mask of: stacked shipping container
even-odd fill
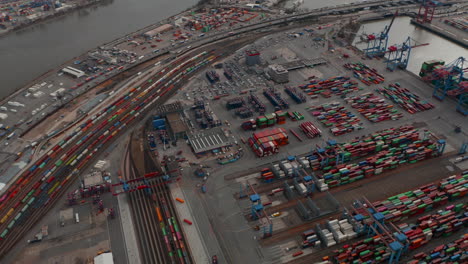
[[[354,140],[348,143],[338,144],[329,144],[327,147],[323,148],[323,153],[316,150],[306,156],[312,170],[316,170],[323,169],[328,170],[328,164],[335,164],[339,153],[343,162],[347,162],[355,159],[364,157],[394,147],[405,144],[409,144],[419,140],[420,138],[419,132],[411,126],[400,126],[402,127],[392,128],[376,132],[372,134]],[[324,161],[328,161],[325,164]]]
[[[372,93],[366,93],[359,96],[355,96],[348,98],[346,98],[346,102],[350,104],[354,108],[358,110],[365,118],[374,123],[383,121],[388,120],[397,120],[403,117],[403,115],[393,108],[393,105],[386,104],[385,100],[376,96]]]
[[[406,235],[409,242],[409,249],[414,250],[428,243],[431,239],[443,236],[448,236],[457,231],[463,228],[463,226],[468,224],[468,213],[464,204],[458,204],[456,205],[451,205],[446,207],[445,210],[441,210],[434,214],[427,215],[419,218],[416,224],[411,224],[403,223],[398,225],[399,230]]]
[[[321,135],[322,132],[311,122],[307,121],[300,124],[300,127],[304,134],[309,138],[314,138]]]
[[[269,89],[264,89],[263,93],[266,98],[272,103],[275,108],[280,108],[277,110],[283,109],[287,109],[290,107],[289,106],[288,102],[281,97],[281,95],[276,89],[272,88],[267,88]]]
[[[436,156],[435,146],[430,140],[423,140],[408,144],[402,144],[398,147],[394,147],[379,152],[375,155],[366,159],[367,160],[357,163],[345,164],[334,166],[328,170],[324,169],[324,173],[321,177],[328,186],[330,188],[350,183],[368,177],[380,174],[384,171],[394,169],[403,164],[408,163],[414,163],[418,161],[431,158]]]
[[[248,142],[253,151],[255,152],[258,157],[261,157],[270,155],[275,154],[279,152],[278,146],[285,145],[289,143],[287,134],[284,128],[274,128],[273,129],[261,131],[253,134],[253,136],[249,138]]]
[[[379,92],[392,101],[404,109],[408,112],[412,114],[424,111],[429,110],[435,107],[434,105],[426,101],[421,100],[420,97],[405,88],[401,88],[399,83],[390,84],[390,85],[386,87],[377,89],[378,93]]]
[[[248,99],[253,106],[256,112],[259,112],[261,114],[265,113],[266,109],[265,105],[264,105],[256,95],[253,94],[249,96]]]
[[[245,105],[243,98],[239,97],[235,97],[237,98],[234,98],[227,100],[226,105],[227,109],[230,110],[234,109],[239,108]]]
[[[348,111],[342,106],[338,102],[325,104],[314,108],[309,108],[309,110],[313,116],[317,117],[318,120],[326,127],[330,128],[331,133],[336,136],[341,135],[352,132],[357,129],[362,129],[361,124],[360,126],[361,120],[352,113]]]
[[[384,77],[378,73],[376,69],[371,68],[364,64],[360,62],[356,63],[348,63],[344,64],[344,67],[349,70],[353,71],[353,76],[358,79],[363,83],[369,86],[372,84],[379,84],[384,82]]]
[[[442,205],[446,205],[449,200],[453,200],[464,197],[467,193],[468,175],[468,171],[466,171],[460,175],[451,176],[440,181],[439,184],[430,184],[422,186],[420,188],[387,198],[387,200],[372,203],[374,207],[385,216],[386,221],[390,221],[394,222],[402,220],[414,215],[420,214]]]
[[[299,91],[295,88],[287,87],[285,87],[285,91],[295,102],[299,104],[304,103],[307,101],[306,97],[303,93]]]
[[[326,98],[331,97],[332,94],[340,96],[345,95],[354,91],[358,91],[359,89],[356,81],[352,80],[348,77],[339,76],[323,80],[315,79],[312,80],[307,84],[299,86],[306,94],[313,96],[320,94]]]
[[[264,115],[266,116],[260,116],[255,119],[251,119],[242,123],[240,127],[244,130],[255,130],[258,128],[260,129],[273,126],[276,124],[284,124],[286,121],[286,113],[281,111],[276,111],[275,113]]]
[[[445,245],[441,245],[436,247],[427,254],[423,252],[417,254],[413,256],[413,260],[409,261],[408,264],[429,263],[463,263],[467,261],[468,256],[466,253],[468,245],[468,234],[463,234],[461,238],[449,243]]]

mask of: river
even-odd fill
[[[428,46],[417,47],[411,50],[410,58],[407,69],[415,74],[419,74],[421,66],[424,61],[435,59],[444,60],[446,64],[451,62],[461,56],[466,56],[467,52],[466,49],[449,41],[444,38],[440,37],[420,28],[410,24],[410,17],[398,17],[395,21],[389,33],[389,37],[388,46],[395,44],[401,44],[409,35],[412,39],[412,45],[417,44],[429,43]],[[384,29],[385,25],[389,24],[390,19],[386,19],[369,23],[362,25],[357,35],[364,33],[370,34],[379,32]],[[357,46],[361,48],[362,44]]]
[[[16,90],[42,74],[79,55],[104,43],[108,42],[149,25],[171,16],[196,4],[199,0],[104,0],[102,4],[73,12],[49,21],[44,22],[7,35],[0,38],[0,98],[4,98]]]
[[[58,66],[62,63],[100,45],[152,24],[186,9],[195,4],[199,0],[105,0],[102,4],[73,12],[58,18],[12,33],[0,38],[0,98],[3,98],[45,72]],[[448,62],[463,54],[464,49],[444,39],[410,25],[409,18],[398,18],[390,33],[390,43],[401,42],[406,36],[411,35],[417,42],[430,42],[430,46],[415,48],[412,53],[408,69],[417,73],[423,61],[431,59],[442,59]],[[357,2],[353,0],[305,0],[304,6],[310,8],[320,8],[326,6]],[[381,31],[388,21],[379,21],[366,24],[361,27],[359,34],[364,31],[368,33]],[[437,55],[442,47],[445,55]]]

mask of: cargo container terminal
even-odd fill
[[[1,178],[4,184],[0,198],[0,258],[7,263],[91,261],[109,263],[349,263],[371,261],[382,263],[445,261],[466,261],[468,164],[466,160],[468,99],[467,54],[462,54],[455,60],[446,61],[441,57],[422,63],[419,75],[406,71],[412,49],[425,48],[431,44],[415,42],[410,35],[404,43],[389,43],[390,30],[397,15],[412,15],[417,23],[430,24],[434,10],[453,10],[436,2],[395,1],[388,7],[377,1],[328,8],[290,15],[237,6],[192,10],[89,52],[6,101],[2,109],[5,156]],[[387,9],[392,19],[378,32],[357,35],[356,23],[384,16],[372,10],[374,6]],[[463,26],[453,22],[454,33]],[[37,104],[32,105],[23,98],[32,98]]]

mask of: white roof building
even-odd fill
[[[110,252],[106,253],[103,253],[99,255],[94,258],[94,263],[97,264],[114,264],[113,257],[112,253]]]

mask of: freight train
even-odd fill
[[[163,76],[156,81],[149,82],[145,85],[130,89],[127,93],[84,122],[57,144],[23,173],[9,189],[0,198],[0,228],[4,228],[0,235],[0,240],[4,239],[12,231],[23,216],[31,213],[31,209],[43,207],[53,200],[64,185],[85,166],[90,159],[109,141],[160,98],[173,89],[180,81],[186,79],[188,75],[216,58],[214,55],[208,56],[210,52],[203,52],[191,58],[185,57],[179,59],[169,66],[165,68],[156,75]],[[38,179],[29,190],[25,191],[26,186],[30,181],[34,181],[34,178]],[[27,192],[21,197],[17,197],[22,192]],[[7,221],[14,216],[14,221]],[[93,142],[89,141],[99,135]],[[60,155],[59,159],[53,160]],[[159,87],[155,92],[156,87]]]

